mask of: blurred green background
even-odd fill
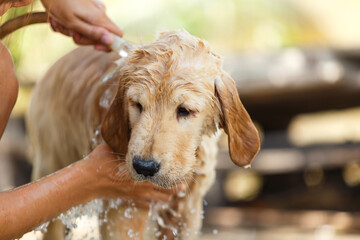
[[[354,25],[359,18],[356,10],[360,8],[360,4],[358,0],[330,1],[320,0],[314,1],[306,0],[302,1],[290,0],[156,0],[149,1],[143,0],[129,1],[121,0],[106,0],[108,14],[125,32],[124,39],[135,43],[151,41],[160,30],[184,28],[192,34],[208,41],[216,52],[224,56],[245,51],[264,51],[278,49],[289,46],[317,46],[321,45],[339,48],[351,48],[359,42],[360,32]],[[35,26],[30,26],[15,33],[4,39],[5,44],[9,47],[13,55],[19,78],[22,83],[35,82],[41,78],[52,63],[71,49],[76,48],[71,39],[51,31],[49,25],[43,24]],[[1,22],[25,12],[44,10],[39,2],[35,1],[31,6],[18,9],[13,9],[4,16],[0,18]],[[20,97],[15,113],[22,112],[25,105]]]
[[[154,0],[150,1],[142,0],[133,1],[115,0],[105,0],[108,14],[125,32],[125,39],[133,43],[145,42],[153,40],[157,32],[168,29],[177,29],[184,28],[192,34],[208,41],[215,50],[223,55],[235,52],[244,51],[278,49],[286,46],[316,44],[327,43],[323,32],[318,29],[316,23],[305,17],[305,13],[299,10],[291,1],[273,0],[170,0]],[[57,33],[52,32],[48,25],[30,26],[17,32],[9,37],[4,41],[10,48],[14,58],[21,81],[35,81],[40,78],[53,62],[66,52],[75,47],[72,40]],[[41,10],[42,6],[36,1],[32,6],[24,8],[11,10],[6,16],[2,17],[2,21],[22,13]]]

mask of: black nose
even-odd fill
[[[139,156],[135,156],[133,159],[133,166],[137,173],[140,174],[144,175],[146,177],[150,176],[154,176],[160,169],[160,163],[156,162],[153,158],[148,159],[144,159]]]

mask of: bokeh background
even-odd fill
[[[105,0],[108,14],[125,32],[124,39],[135,43],[151,41],[160,30],[184,28],[192,34],[208,41],[214,50],[224,57],[224,66],[236,81],[241,99],[259,129],[262,139],[262,148],[250,169],[239,169],[232,164],[227,152],[226,137],[221,138],[216,182],[204,202],[205,210],[203,239],[240,239],[253,240],[304,239],[326,240],[359,239],[360,226],[360,29],[357,24],[360,20],[360,1],[356,0],[187,0]],[[52,31],[47,24],[26,27],[3,40],[12,53],[20,83],[19,98],[6,131],[0,143],[0,190],[4,190],[29,182],[31,166],[26,160],[27,141],[25,133],[24,116],[30,97],[32,88],[54,62],[67,52],[76,47],[70,39]],[[41,10],[41,4],[36,1],[30,7],[12,10],[0,19],[2,23],[22,13]]]

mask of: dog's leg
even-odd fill
[[[61,221],[59,220],[57,220],[50,223],[47,228],[47,232],[44,234],[43,239],[44,240],[61,240],[65,239],[66,231],[65,227]]]
[[[191,187],[191,193],[186,196],[187,197],[181,198],[177,197],[171,204],[168,209],[162,210],[159,215],[164,223],[163,226],[159,225],[158,227],[162,234],[158,239],[162,239],[165,235],[167,240],[181,240],[196,239],[199,232],[201,231],[203,214],[203,195],[200,188],[204,186],[201,183],[202,175],[200,178],[196,178]]]
[[[195,175],[191,183],[188,183],[188,188],[186,196],[181,197],[181,194],[173,200],[171,204],[169,204],[170,208],[161,212],[160,214],[165,222],[164,226],[171,226],[171,228],[167,227],[168,228],[159,227],[164,235],[169,239],[182,239],[180,240],[196,239],[199,232],[201,231],[203,214],[203,199],[213,183],[215,179],[215,172],[216,158],[218,150],[217,146],[218,134],[211,137],[204,136],[201,144],[197,151],[197,157],[200,164],[199,169]],[[177,233],[174,237],[173,229],[177,229]]]
[[[111,209],[108,213],[106,222],[103,223],[100,229],[100,232],[103,240],[128,240],[142,240],[149,239],[146,235],[146,227],[148,219],[148,209],[143,209],[141,208],[120,206],[118,209]]]

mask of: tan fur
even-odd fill
[[[239,99],[234,82],[222,69],[222,60],[210,50],[208,44],[183,31],[171,31],[162,33],[153,43],[136,46],[123,61],[113,77],[104,83],[100,82],[113,66],[112,62],[117,58],[115,54],[110,54],[95,52],[85,47],[75,50],[56,63],[35,90],[28,116],[29,131],[34,150],[34,179],[38,178],[76,161],[90,152],[92,148],[91,139],[102,124],[101,131],[102,137],[118,155],[125,156],[128,172],[135,181],[144,181],[145,177],[136,173],[132,165],[132,159],[136,155],[146,158],[152,157],[162,165],[156,176],[146,179],[160,186],[169,188],[179,183],[185,183],[189,188],[185,197],[178,197],[168,205],[173,210],[161,209],[157,212],[167,225],[174,226],[179,231],[177,239],[195,239],[194,233],[201,228],[201,215],[203,198],[215,178],[216,134],[219,127],[223,127],[229,137],[230,155],[235,164],[242,166],[250,164],[259,148],[259,139],[258,134],[250,118]],[[155,234],[148,231],[146,226],[157,224],[162,233],[170,239],[174,239],[172,231],[158,223],[151,222],[147,215],[147,210],[142,209],[132,220],[126,219],[126,224],[120,223],[103,227],[102,232],[105,239],[126,239],[129,226],[141,233],[143,239],[155,239]],[[110,91],[113,95],[113,101],[109,109],[99,106],[99,100]],[[176,112],[180,106],[192,111],[189,116],[179,117]],[[111,220],[116,222],[123,213],[121,209],[110,213]],[[142,106],[141,112],[137,104]],[[109,228],[114,234],[110,234]]]

